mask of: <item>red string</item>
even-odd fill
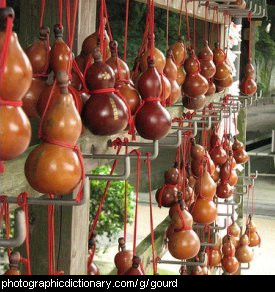
[[[133,136],[134,136],[134,120],[131,113],[131,110],[128,103],[124,97],[120,92],[120,91],[114,88],[104,88],[106,89],[101,89],[90,91],[90,94],[93,95],[108,93],[113,93],[117,95],[123,101],[127,108],[128,114],[128,123],[130,127],[129,134]]]
[[[96,244],[94,244],[92,249],[93,250],[89,251],[88,264],[88,270],[91,265],[92,265],[94,258],[96,250]]]
[[[106,1],[104,0],[103,5],[104,3],[104,15],[106,19],[108,32],[109,37],[112,42],[113,38],[110,25],[109,20],[108,12],[107,8]]]
[[[136,203],[135,209],[135,213],[134,228],[133,247],[133,255],[136,256],[137,237],[138,218],[138,212],[139,194],[140,177],[141,161],[141,155],[140,151],[136,150],[132,150],[134,151],[130,152],[136,154],[137,158],[137,166],[136,185],[136,198],[135,205]]]
[[[6,0],[0,0],[0,8],[5,8],[6,6]]]
[[[149,193],[150,211],[150,221],[151,237],[152,251],[153,269],[154,274],[157,274],[157,267],[155,251],[155,238],[154,231],[153,214],[153,210],[152,191],[151,172],[151,154],[149,153],[147,153],[147,158],[146,162],[147,166],[148,182],[149,188]]]
[[[214,8],[213,13],[213,19],[211,25],[211,29],[209,39],[210,47],[213,47],[213,42],[214,36],[213,38],[214,30],[215,14],[216,10]]]
[[[252,42],[252,12],[250,11],[248,15],[248,19],[250,27],[249,30],[249,43],[248,56],[248,60],[252,59],[251,58],[251,54]]]
[[[186,24],[187,34],[188,46],[190,49],[191,45],[191,37],[190,30],[189,21],[188,6],[188,0],[185,0],[186,16]]]
[[[28,193],[22,193],[18,196],[17,201],[18,205],[23,209],[25,214],[26,228],[26,238],[25,242],[26,250],[26,258],[21,258],[21,260],[24,264],[26,268],[26,275],[31,275],[31,270],[30,251],[30,244],[29,237],[30,239],[29,226],[29,207],[27,203]]]
[[[207,41],[207,28],[208,24],[207,19],[209,11],[209,2],[208,0],[205,4],[205,16],[204,31],[204,41]]]
[[[100,26],[99,30],[100,38],[100,48],[102,56],[104,56],[104,37],[105,31],[104,14],[104,7],[103,0],[101,0],[100,3]]]
[[[126,244],[127,238],[127,218],[128,220],[127,211],[127,204],[128,188],[128,180],[125,180],[124,191],[124,240]],[[128,144],[125,148],[125,155],[129,154],[128,153],[128,147],[129,149]]]
[[[192,228],[188,227],[186,227],[185,221],[183,216],[182,211],[180,207],[180,204],[178,204],[177,207],[177,211],[181,221],[182,225],[183,226],[179,229],[176,229],[173,231],[178,232],[192,230]]]
[[[216,10],[217,22],[217,40],[220,45],[221,34],[220,29],[219,18],[218,7],[213,8]]]
[[[196,16],[195,5],[195,1],[193,1],[193,49],[196,50]]]
[[[63,27],[63,0],[59,0],[59,23],[60,27]]]
[[[0,99],[0,106],[5,106],[18,107],[22,107],[23,103],[22,101],[9,101]]]
[[[0,82],[2,81],[2,77],[4,73],[6,67],[8,52],[10,44],[12,34],[13,20],[13,19],[10,15],[7,19],[6,29],[5,34],[3,45],[0,58]],[[0,98],[1,100],[1,96]]]
[[[111,182],[112,181],[107,181],[105,189],[100,201],[100,203],[95,217],[93,221],[92,227],[91,227],[89,235],[89,239],[91,239],[91,238],[94,233],[97,226],[98,221],[101,213],[103,209],[104,203],[106,199]],[[120,139],[116,139],[112,145],[117,147],[117,151],[116,153],[118,156],[121,150],[123,141]],[[113,175],[118,163],[118,162],[116,159],[113,163],[110,175]]]
[[[176,185],[166,184],[160,189],[160,191],[158,199],[158,207],[161,208],[162,206],[162,200],[164,191],[169,188],[174,188],[175,186]]]
[[[149,21],[150,19],[150,38],[151,36],[150,43],[150,57],[152,61],[154,59],[155,41],[154,29],[155,23],[155,17],[154,4],[154,0],[150,0],[150,12],[151,10]]]
[[[166,25],[166,50],[170,49],[169,48],[169,11],[170,13],[169,8],[169,0],[167,0],[167,10]]]
[[[128,34],[129,18],[129,0],[126,0],[126,16],[125,25],[124,42],[124,61],[128,60],[127,59],[127,54],[128,38]]]
[[[45,0],[41,0],[41,6],[40,21],[40,28],[44,27],[43,26],[44,17],[45,11]]]
[[[185,0],[181,0],[180,14],[179,23],[178,32],[178,36],[181,36],[181,29],[182,23],[183,9],[183,1]]]
[[[0,196],[0,202],[2,205],[3,218],[5,222],[6,236],[7,239],[10,239],[10,213],[9,204],[7,202],[7,197],[5,196]],[[11,252],[10,248],[7,249],[8,256],[10,256]]]

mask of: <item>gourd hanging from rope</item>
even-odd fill
[[[99,48],[95,48],[93,51],[94,64],[91,65],[87,71],[86,78],[87,86],[90,90],[91,96],[85,105],[83,112],[83,121],[86,126],[93,134],[101,136],[107,136],[117,134],[126,129],[129,119],[130,112],[124,102],[118,94],[118,92],[114,89],[115,83],[115,74],[112,68],[108,65],[103,63],[102,56]]]
[[[138,83],[138,88],[142,98],[143,102],[141,106],[138,110],[136,114],[135,121],[135,125],[138,132],[142,138],[149,140],[159,140],[167,136],[171,128],[172,121],[169,112],[162,106],[160,102],[160,98],[162,91],[162,85],[161,78],[155,66],[154,57],[155,48],[153,34],[154,36],[154,1],[148,1],[148,7],[150,22],[150,34],[151,38],[150,51],[150,56],[147,61],[148,61],[148,68],[140,77]]]
[[[23,99],[23,108],[25,112],[29,118],[35,118],[39,117],[37,110],[37,103],[40,95],[46,87],[46,80],[50,71],[49,61],[50,57],[50,49],[51,51],[50,42],[50,29],[47,27],[43,27],[43,23],[45,7],[45,1],[42,0],[41,3],[40,31],[39,35],[39,39],[35,41],[27,47],[25,51],[31,63],[33,70],[33,76],[32,83],[30,88],[26,94]]]
[[[248,58],[248,62],[245,68],[244,77],[240,85],[240,89],[242,93],[243,94],[249,96],[254,95],[257,91],[257,84],[254,79],[255,75],[255,70],[252,64],[251,52],[252,46],[252,14],[250,11],[249,14],[248,20],[250,25],[249,34],[249,41]]]
[[[40,129],[40,135],[44,143],[34,149],[29,156],[25,165],[25,175],[32,188],[41,193],[60,195],[68,195],[78,186],[83,177],[83,165],[82,156],[79,149],[75,146],[82,130],[82,125],[80,117],[76,109],[72,95],[68,92],[68,78],[65,72],[59,72],[57,76],[57,81],[60,88],[60,93],[56,100],[55,104],[50,107],[48,105],[42,118]]]
[[[0,8],[0,47],[1,51],[0,66],[0,161],[12,160],[16,158],[24,152],[28,148],[31,137],[31,127],[28,119],[21,107],[22,105],[22,99],[30,87],[32,80],[32,68],[30,63],[19,43],[16,33],[12,32],[13,22],[15,15],[12,8]]]

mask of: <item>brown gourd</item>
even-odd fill
[[[25,52],[29,59],[32,66],[34,76],[35,75],[46,75],[49,71],[49,57],[51,48],[50,47],[48,42],[48,38],[50,33],[50,29],[47,27],[41,27],[40,30],[39,39],[37,40],[32,44],[26,48]],[[40,76],[43,77],[45,76]]]
[[[176,186],[173,187],[168,185],[166,185],[162,188],[157,190],[156,195],[156,201],[157,201],[159,206],[167,207],[171,207],[172,206],[176,203],[178,190]]]
[[[180,99],[181,95],[181,91],[180,87],[177,82],[177,76],[178,70],[176,65],[173,60],[173,54],[172,50],[168,50],[167,52],[166,61],[166,65],[164,69],[164,73],[170,82],[171,86],[171,93],[169,97],[169,105],[172,105],[176,103]]]
[[[254,255],[253,251],[251,247],[249,247],[249,239],[247,235],[243,235],[240,239],[240,242],[238,247],[236,251],[236,256],[237,260],[241,263],[249,263],[254,260]]]
[[[120,238],[118,242],[119,244],[119,251],[116,255],[114,261],[117,269],[117,273],[118,275],[122,275],[126,272],[132,267],[133,259],[133,252],[128,250],[126,250],[126,244],[124,238]]]
[[[252,247],[256,247],[261,245],[261,239],[257,231],[257,228],[253,221],[251,215],[249,218],[249,221],[247,225],[245,234],[248,236],[249,240],[249,246]]]
[[[28,181],[32,188],[41,193],[59,195],[68,195],[77,187],[82,177],[82,168],[80,158],[73,149],[49,143],[47,139],[56,140],[74,146],[80,136],[82,129],[82,125],[80,117],[76,109],[72,96],[68,90],[68,78],[65,72],[60,72],[57,76],[58,85],[60,88],[60,94],[54,105],[49,109],[44,118],[41,126],[44,142],[33,150],[30,154],[25,165],[25,174]]]
[[[20,102],[30,87],[32,80],[32,68],[28,58],[19,44],[17,34],[12,32],[8,49],[5,67],[1,75],[0,86],[0,99],[4,102],[11,101]],[[31,125],[26,115],[21,107],[15,107],[3,104],[0,107],[0,161],[13,160],[25,152],[29,145],[31,137]],[[10,16],[13,20],[15,16],[13,9],[8,7],[0,9],[0,51],[2,51],[4,43],[7,20]]]
[[[198,223],[199,224],[210,224],[214,223],[217,218],[217,210],[216,206],[213,201],[200,198],[198,198],[196,202],[190,207],[192,216],[193,216],[194,222]]]
[[[58,24],[54,26],[55,41],[50,52],[50,66],[56,76],[59,71],[69,72],[71,71],[72,59],[72,54],[68,45],[64,42],[63,37],[64,29]]]
[[[114,135],[126,129],[128,122],[128,110],[126,105],[115,92],[104,92],[96,94],[92,93],[96,90],[104,90],[113,89],[115,84],[115,75],[113,70],[110,66],[103,63],[101,54],[99,48],[95,48],[93,52],[94,63],[88,69],[86,77],[87,86],[91,92],[91,96],[84,106],[82,117],[85,125],[94,135],[105,136]]]
[[[229,237],[228,237],[226,242],[223,244],[222,251],[224,256],[223,257],[222,262],[222,266],[225,271],[226,272],[230,274],[234,274],[238,271],[239,267],[239,263],[235,256],[235,254],[236,250]]]
[[[255,70],[252,64],[250,59],[248,63],[246,66],[245,70],[245,74],[244,78],[240,84],[240,89],[242,94],[249,96],[254,95],[257,91],[257,84],[254,79]]]
[[[5,273],[4,275],[7,276],[17,276],[21,275],[20,271],[19,266],[21,259],[20,253],[18,252],[12,252],[9,258],[9,268]]]
[[[124,273],[124,275],[137,276],[143,275],[140,269],[141,260],[140,257],[136,256],[134,256],[133,259],[132,263],[132,267]]]
[[[148,59],[148,69],[141,76],[139,80],[138,85],[139,91],[144,102],[143,106],[139,110],[136,115],[135,122],[136,128],[141,137],[148,140],[159,140],[167,136],[171,128],[172,122],[171,117],[169,113],[161,104],[159,100],[162,90],[161,81],[159,74],[156,69],[153,60]]]

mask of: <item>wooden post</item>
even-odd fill
[[[65,275],[87,275],[88,240],[89,218],[89,202],[83,206],[79,207],[56,207],[55,212],[55,244],[56,268],[65,272]],[[47,228],[47,207],[43,206],[30,206],[30,237],[32,272],[35,275],[44,275],[48,273]],[[19,36],[22,47],[25,47],[33,42],[38,37],[39,29],[40,7],[40,1],[35,0],[25,1],[20,1],[20,31]],[[75,49],[79,53],[83,39],[95,31],[96,19],[96,0],[81,0],[79,3],[79,9],[75,39]],[[57,5],[58,1],[46,1],[44,24],[52,29],[57,22]],[[26,155],[20,161],[20,168],[9,169],[4,178],[13,176],[14,171],[18,170],[22,182],[18,187],[18,181],[14,179],[15,191],[23,189],[28,190],[33,194],[24,177],[24,163]],[[22,253],[24,256],[24,248],[22,248]],[[14,191],[7,187],[15,195]]]

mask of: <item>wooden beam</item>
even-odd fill
[[[200,19],[201,20],[205,20],[205,6],[200,6],[199,1],[195,1],[195,12],[196,18]],[[171,11],[178,13],[180,13],[181,9],[181,0],[169,0],[169,4],[170,10]],[[154,1],[156,6],[163,9],[167,9],[167,0],[156,0]],[[193,17],[194,13],[193,12],[193,2],[189,2],[187,5],[188,12],[189,16]],[[213,17],[214,11],[213,9],[209,9],[208,22],[213,22]],[[220,12],[219,13],[219,23],[223,25],[224,18],[224,14]],[[183,14],[186,14],[186,9],[185,0],[183,3]],[[135,1],[146,4],[148,0],[135,0]],[[215,17],[215,22],[214,20],[215,24],[217,20],[217,17]]]

